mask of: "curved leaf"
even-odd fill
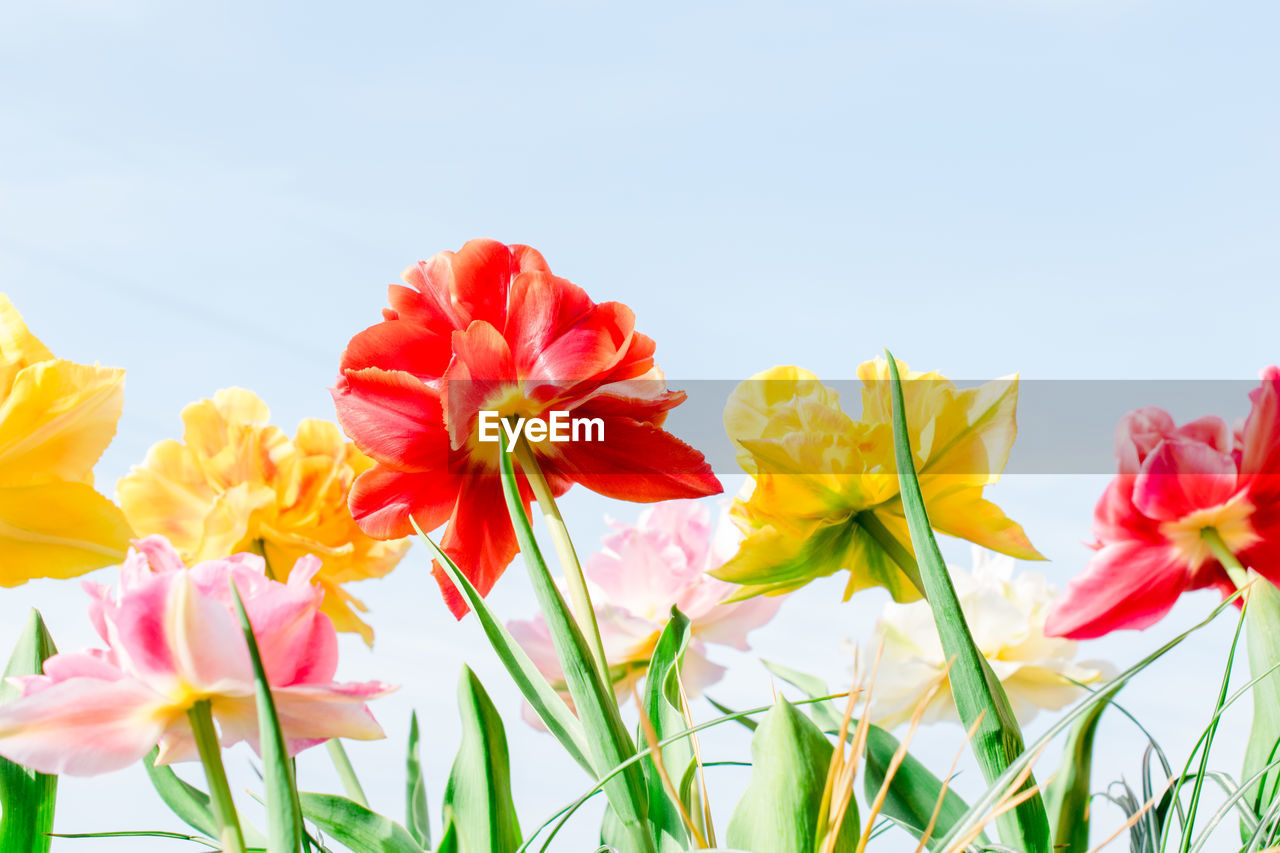
[[[521,835],[511,793],[508,750],[503,723],[496,709],[474,673],[464,665],[458,689],[458,697],[462,728],[462,738],[444,795],[444,825],[453,829],[460,853],[509,853],[521,844]]]
[[[39,773],[0,757],[0,853],[44,853],[50,849],[57,785],[57,776]],[[33,609],[0,681],[0,705],[16,698],[19,690],[6,680],[11,677],[43,673],[43,661],[58,652],[39,612]]]
[[[964,616],[949,573],[934,538],[917,476],[905,417],[902,385],[895,358],[886,351],[892,383],[894,442],[901,498],[922,580],[923,590],[932,610],[943,649],[948,659],[955,660],[950,671],[950,682],[958,713],[967,728],[976,725],[972,745],[985,779],[992,784],[1025,750],[1022,734],[1009,701],[999,681],[975,643]],[[997,818],[1002,840],[1031,853],[1048,853],[1050,846],[1049,827],[1044,804],[1039,794],[1033,794],[1014,809]],[[1029,790],[1037,783],[1029,776],[1022,790]]]
[[[299,793],[298,798],[302,812],[321,829],[356,853],[424,853],[424,851],[401,825],[341,796],[315,793]]]

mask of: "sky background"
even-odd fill
[[[328,391],[345,341],[378,318],[387,287],[405,266],[478,235],[531,244],[595,298],[632,305],[671,382],[740,379],[776,364],[797,364],[841,380],[887,345],[914,366],[973,380],[1020,371],[1025,379],[1249,379],[1277,353],[1280,172],[1275,3],[1123,0],[856,0],[850,3],[269,3],[51,2],[5,5],[0,26],[4,132],[0,134],[0,286],[58,356],[128,368],[126,415],[98,473],[104,492],[158,439],[179,435],[181,406],[232,384],[258,391],[287,430],[303,417],[332,417]],[[341,675],[405,685],[376,708],[390,740],[351,748],[377,808],[400,817],[403,743],[411,707],[426,720],[426,766],[436,808],[456,744],[455,680],[467,661],[497,698],[509,725],[520,818],[531,829],[588,787],[578,769],[518,719],[518,699],[471,621],[455,625],[440,602],[420,548],[389,578],[355,590],[374,608],[375,654],[347,642]],[[865,639],[884,599],[872,591],[841,604],[842,577],[800,591],[755,639],[757,654],[840,681],[849,678],[842,638]],[[1223,619],[1123,695],[1177,761],[1209,718],[1232,625]],[[1052,561],[1042,568],[1059,586],[1084,566],[1091,508],[1105,477],[1010,477],[990,491]],[[65,782],[57,825],[62,832],[176,827],[137,768],[106,779]],[[27,606],[39,605],[64,649],[90,643],[84,597],[73,582],[0,590],[0,648],[12,644]],[[1158,629],[1089,643],[1081,654],[1125,664],[1209,611],[1213,595],[1190,595]],[[1143,738],[1114,714],[1103,725],[1095,786],[1139,772]],[[772,684],[753,656],[721,653],[734,671],[712,694],[734,706],[768,703]],[[563,503],[582,552],[599,540],[605,512],[630,520],[638,510],[576,490]],[[1244,707],[1221,731],[1213,765],[1237,774],[1249,715]],[[527,617],[534,605],[521,571],[511,571],[493,597],[504,617]],[[963,734],[944,724],[921,736],[921,756],[941,771]],[[168,850],[175,842],[56,841],[55,851]],[[706,739],[710,759],[742,758],[744,735],[727,731]],[[597,812],[577,820],[556,850],[590,850]],[[323,751],[301,761],[305,787],[333,786]],[[718,770],[722,827],[745,775]],[[246,751],[231,758],[239,785],[251,784]],[[1143,399],[1192,418],[1172,389],[1166,399]],[[1119,812],[1100,802],[1098,824],[1118,825]],[[964,792],[981,788],[971,767],[957,783]]]

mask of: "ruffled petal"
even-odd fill
[[[1228,501],[1239,489],[1236,463],[1232,457],[1206,444],[1184,440],[1165,440],[1144,460],[1141,472],[1134,481],[1133,501],[1136,508],[1146,516],[1163,521],[1175,521],[1199,510],[1215,507]]]
[[[345,371],[332,392],[341,425],[361,451],[376,461],[402,471],[436,471],[448,465],[449,450],[440,397],[436,392],[408,373],[377,368]]]
[[[19,372],[0,406],[0,482],[9,486],[30,485],[58,480],[92,483],[92,468],[114,436],[123,406],[124,370],[84,365],[62,360],[53,360],[32,365]]]

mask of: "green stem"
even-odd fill
[[[573,613],[587,641],[601,676],[609,683],[609,670],[596,617],[582,568],[569,534],[567,526],[559,510],[551,489],[534,455],[522,436],[513,453],[532,488],[537,503],[548,526],[563,569]]]
[[[1214,556],[1227,572],[1231,579],[1238,589],[1243,589],[1249,582],[1248,573],[1239,560],[1226,544],[1218,530],[1213,527],[1203,528],[1200,534]]]
[[[883,548],[921,594],[926,595],[918,563],[911,551],[898,541],[872,510],[864,510],[855,514],[853,521],[863,528],[874,541]]]
[[[369,803],[348,755],[339,738],[332,738],[326,742],[326,748],[339,775],[348,798],[362,806],[369,808]]]
[[[188,710],[188,716],[208,783],[212,809],[220,828],[220,839],[224,853],[245,853],[245,843],[223,763],[209,700],[201,700]]]

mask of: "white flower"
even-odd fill
[[[973,573],[957,567],[948,567],[962,608],[976,644],[1002,684],[1020,723],[1028,722],[1042,709],[1057,710],[1083,695],[1080,687],[1073,683],[1093,684],[1102,682],[1111,674],[1108,665],[1090,661],[1076,662],[1077,642],[1045,636],[1043,624],[1058,593],[1040,573],[1027,571],[1013,577],[1014,559],[973,547]],[[887,603],[865,656],[868,667],[882,638],[884,646],[870,702],[873,721],[890,728],[906,720],[947,666],[928,601],[922,600],[908,604]],[[958,718],[949,685],[934,695],[923,717],[924,722]]]

